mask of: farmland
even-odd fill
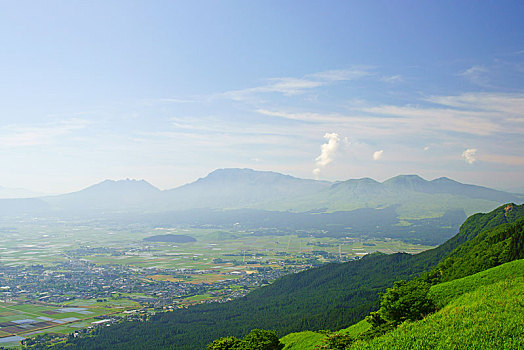
[[[343,258],[349,259],[376,251],[388,253],[402,251],[415,253],[431,247],[387,239],[363,239],[353,237],[337,238],[322,238],[303,235],[281,235],[277,232],[259,235],[243,231],[219,231],[215,229],[188,229],[139,226],[122,227],[105,225],[75,224],[63,222],[39,222],[35,220],[8,224],[0,223],[0,263],[5,266],[11,266],[41,264],[47,266],[69,260],[72,254],[96,264],[111,264],[158,268],[184,268],[189,269],[210,268],[221,271],[227,270],[227,266],[213,263],[213,259],[221,259],[243,263],[279,261],[291,258],[310,257],[315,252],[320,252],[319,262]],[[143,239],[159,233],[184,234],[195,238],[197,242],[181,243],[144,242]]]

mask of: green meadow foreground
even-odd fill
[[[464,278],[432,286],[428,295],[442,309],[420,321],[407,322],[388,334],[369,341],[360,340],[351,345],[347,349],[447,349],[521,349],[524,345],[524,326],[522,318],[524,310],[524,260],[517,260]],[[285,350],[313,350],[323,345],[326,338],[325,334],[308,331],[286,335],[281,340]],[[356,337],[371,328],[369,323],[363,321],[338,332]]]

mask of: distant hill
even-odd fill
[[[382,208],[394,205],[398,206],[396,210],[400,217],[410,219],[418,219],[442,216],[447,210],[463,210],[467,216],[479,211],[484,212],[492,210],[501,204],[510,202],[519,203],[524,202],[524,196],[491,189],[480,186],[464,184],[444,177],[428,181],[416,175],[398,175],[381,183],[369,178],[355,179],[334,183],[328,188],[311,195],[281,201],[269,204],[273,209],[284,210],[292,209],[296,211],[305,211],[317,208],[322,208],[326,211],[333,211],[352,210],[362,208]]]
[[[128,179],[119,181],[110,180],[106,180],[98,184],[93,185],[77,192],[55,196],[49,196],[41,198],[59,211],[79,213],[90,213],[96,211],[109,211],[113,212],[124,211],[141,211],[148,207],[150,202],[154,201],[156,197],[160,194],[160,190],[144,180],[135,180]]]
[[[265,203],[307,195],[313,194],[330,186],[330,182],[303,179],[268,171],[256,171],[249,169],[218,169],[203,178],[191,183],[168,191],[164,191],[161,201],[164,208],[177,209],[200,208],[218,208],[223,209],[259,206]]]
[[[174,210],[196,208],[221,209],[231,209],[250,208],[277,211],[289,211],[302,212],[314,210],[327,211],[346,211],[363,208],[383,208],[388,206],[397,205],[399,215],[408,218],[424,218],[441,216],[448,210],[464,210],[468,215],[480,211],[489,211],[501,204],[509,202],[520,203],[524,201],[524,196],[491,189],[480,186],[464,184],[444,177],[428,181],[416,175],[400,175],[380,183],[370,178],[354,179],[333,183],[322,181],[301,179],[279,173],[246,169],[219,169],[196,181],[174,189],[163,192],[157,209],[165,209]]]
[[[524,194],[524,186],[519,186],[521,187],[513,187],[505,190],[506,192],[520,194]]]
[[[182,235],[166,234],[164,235],[157,235],[144,238],[143,241],[150,242],[162,242],[177,243],[181,243],[196,242],[196,239],[192,237],[187,235]]]
[[[450,210],[463,210],[467,215],[481,211],[489,211],[501,204],[509,202],[520,203],[524,202],[524,195],[505,192],[474,185],[463,184],[447,178],[440,178],[428,181],[416,175],[400,175],[380,183],[370,178],[352,179],[335,183],[298,178],[269,171],[257,171],[249,169],[218,169],[208,175],[193,182],[170,190],[160,190],[144,180],[107,180],[77,192],[61,195],[40,197],[54,209],[53,214],[64,212],[77,214],[99,212],[107,213],[130,212],[164,212],[194,209],[210,209],[227,210],[248,208],[271,211],[315,212],[350,211],[363,208],[378,209],[394,206],[399,218],[410,219],[423,219],[440,217]]]

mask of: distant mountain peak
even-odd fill
[[[447,177],[440,177],[431,181],[431,182],[436,183],[447,183],[445,182],[452,183],[460,183],[456,181]]]
[[[395,190],[399,190],[406,191],[404,190],[420,191],[424,191],[430,182],[417,175],[399,175],[389,179],[383,182],[383,185],[391,189]]]
[[[245,168],[221,168],[213,171],[203,178],[198,179],[195,183],[202,183],[219,181],[220,182],[235,182],[240,181],[242,182],[247,181],[251,183],[269,184],[275,181],[283,180],[284,181],[316,181],[314,180],[307,180],[271,171],[262,171]]]
[[[271,171],[256,170],[248,168],[219,168],[210,173],[205,177],[227,176],[250,175],[264,175],[275,176],[292,177],[292,176],[279,173]]]
[[[102,183],[147,183],[149,184],[146,180],[142,179],[138,180],[138,179],[127,178],[125,179],[114,180],[112,179],[107,179],[101,182]]]
[[[422,182],[426,182],[428,181],[424,179],[418,175],[414,174],[407,174],[403,175],[399,175],[391,178],[385,181],[384,183],[389,182],[398,182],[413,181]]]
[[[148,182],[142,179],[140,180],[127,178],[118,180],[107,179],[97,184],[88,187],[78,192],[108,191],[129,191],[152,192],[160,192],[160,189],[159,189]]]

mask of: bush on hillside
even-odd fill
[[[280,341],[275,332],[266,330],[253,329],[241,340],[234,337],[223,337],[214,341],[207,346],[208,350],[282,350],[284,346]]]
[[[324,344],[317,349],[322,350],[344,350],[348,348],[352,344],[354,340],[351,336],[347,334],[342,334],[337,332],[327,336],[323,341]]]
[[[431,285],[421,280],[417,280],[407,281],[403,280],[395,282],[393,287],[387,289],[386,292],[381,294],[381,306],[379,310],[366,317],[366,321],[371,324],[371,328],[361,334],[359,338],[368,340],[384,334],[406,321],[412,321],[419,320],[436,310],[435,303],[427,296]]]

